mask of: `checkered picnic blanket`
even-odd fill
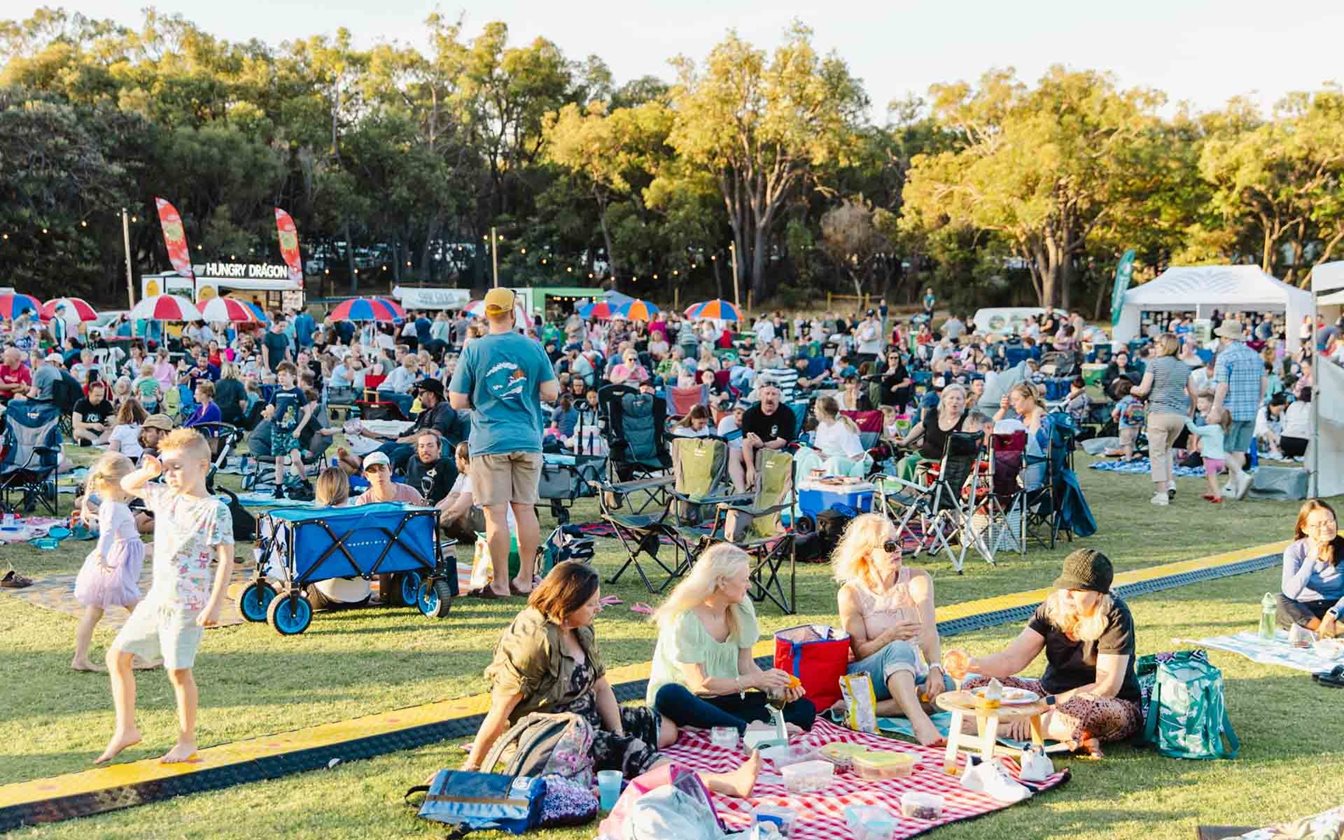
[[[791,808],[798,814],[791,840],[848,840],[853,837],[845,818],[845,809],[852,806],[877,806],[899,816],[901,794],[910,791],[941,794],[946,801],[942,818],[932,821],[900,817],[895,840],[912,837],[948,823],[974,818],[1009,806],[987,796],[962,789],[958,777],[943,773],[943,750],[910,744],[876,735],[856,732],[819,719],[811,731],[795,742],[819,747],[832,742],[855,743],[871,749],[915,754],[920,760],[911,776],[883,781],[866,781],[850,773],[839,773],[828,787],[810,794],[789,794],[781,778],[768,761],[750,798],[745,800],[714,794],[714,805],[729,832],[748,829],[758,806],[767,805]],[[664,750],[667,758],[696,771],[725,772],[735,769],[747,757],[741,748],[730,750],[712,745],[707,731],[685,730],[674,745]],[[1055,788],[1069,779],[1067,768],[1051,776],[1045,783],[1027,785],[1039,791]],[[1011,762],[1003,763],[1016,780],[1018,768]]]

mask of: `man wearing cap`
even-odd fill
[[[376,451],[385,454],[393,468],[404,471],[412,455],[421,432],[432,431],[438,434],[449,448],[465,437],[459,415],[444,399],[444,385],[436,379],[426,378],[415,384],[412,394],[419,396],[422,410],[405,434],[379,446]],[[364,436],[377,437],[376,433],[366,431]]]
[[[1000,652],[972,658],[962,651],[949,651],[944,658],[948,675],[960,680],[968,673],[979,675],[962,685],[968,691],[997,678],[1004,686],[1029,690],[1045,698],[1052,710],[1043,716],[1046,737],[1072,745],[1100,757],[1100,744],[1126,740],[1136,733],[1143,722],[1140,706],[1140,689],[1135,669],[1136,635],[1132,616],[1125,602],[1111,591],[1113,567],[1106,555],[1094,549],[1077,549],[1065,558],[1061,575],[1054,581],[1053,590],[1015,640]],[[1044,651],[1047,664],[1040,680],[1017,677]],[[1030,735],[1029,721],[1022,720],[999,730],[1004,737],[1024,739]]]
[[[1267,387],[1267,376],[1262,358],[1245,344],[1242,326],[1238,321],[1226,320],[1215,331],[1220,347],[1216,362],[1214,401],[1207,422],[1219,423],[1225,410],[1230,416],[1231,423],[1224,435],[1224,449],[1228,453],[1227,464],[1231,478],[1229,485],[1231,494],[1238,499],[1244,498],[1252,480],[1250,475],[1245,472],[1246,458],[1253,436],[1255,419]]]
[[[487,293],[484,301],[489,333],[465,346],[449,387],[452,408],[471,410],[470,469],[474,499],[485,509],[487,538],[495,571],[491,585],[474,592],[481,597],[493,598],[530,593],[534,577],[536,556],[540,538],[535,508],[542,463],[542,401],[553,402],[559,397],[559,384],[551,364],[538,343],[515,332],[515,295],[510,289],[494,288]],[[511,508],[517,520],[517,539],[521,564],[517,580],[508,580],[510,538],[506,517]]]

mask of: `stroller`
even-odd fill
[[[62,414],[60,407],[55,402],[14,399],[10,402],[4,416],[3,437],[0,441],[0,510],[9,513],[32,513],[39,505],[52,516],[58,515],[57,472],[62,441],[60,429]]]

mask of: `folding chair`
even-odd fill
[[[208,490],[214,493],[214,479],[218,471],[226,466],[228,459],[236,445],[244,438],[245,433],[236,426],[221,422],[199,423],[193,427],[205,437],[212,453],[206,480]]]
[[[1044,469],[1040,486],[1026,490],[1026,529],[1028,536],[1044,547],[1053,549],[1061,534],[1072,543],[1073,531],[1064,524],[1061,507],[1063,493],[1064,471],[1072,469],[1072,453],[1076,432],[1066,416],[1051,413],[1047,418],[1047,439],[1045,447],[1034,455],[1029,446],[1024,460],[1026,470],[1036,467]]]
[[[668,388],[669,417],[674,419],[684,417],[697,405],[709,405],[709,389],[707,385],[699,385],[697,386],[681,387],[673,386]]]
[[[622,498],[611,500],[613,508],[621,506],[625,496],[634,496],[641,501],[632,511],[640,513],[663,507],[667,504],[664,491],[674,482],[668,471],[672,463],[665,436],[666,422],[666,402],[660,396],[640,393],[637,389],[622,385],[607,385],[599,390],[599,419],[609,445],[608,465],[611,478],[607,489]]]
[[[3,418],[3,431],[0,440],[0,512],[31,514],[39,505],[52,516],[57,516],[58,501],[57,472],[62,441],[60,430],[61,410],[55,402],[14,399],[9,403]]]
[[[404,421],[408,419],[397,403],[380,399],[378,392],[379,387],[387,379],[386,375],[367,374],[363,398],[354,403],[359,410],[359,417],[364,420],[391,420]]]
[[[965,555],[972,546],[991,564],[994,556],[975,538],[971,523],[975,505],[974,500],[964,498],[963,489],[977,469],[983,434],[969,432],[949,433],[942,459],[925,467],[928,484],[913,482],[890,476],[879,476],[874,479],[882,505],[897,522],[898,536],[908,534],[916,540],[915,555],[927,550],[931,556],[945,550],[957,572],[962,573]],[[960,540],[960,553],[952,548],[953,539]],[[911,523],[918,523],[917,532]]]
[[[1025,493],[1020,482],[1027,441],[1027,432],[1019,430],[1008,434],[991,435],[987,461],[988,471],[984,476],[983,487],[976,486],[977,505],[971,525],[976,537],[993,555],[1004,549],[1025,555],[1026,547],[1025,514],[1026,504]]]
[[[792,517],[786,526],[782,513],[796,508],[796,480],[793,454],[786,450],[760,449],[756,454],[756,488],[749,504],[721,502],[712,529],[701,545],[724,540],[732,542],[754,557],[751,573],[751,596],[757,603],[769,599],[787,615],[796,611],[796,534]],[[787,592],[783,577],[787,573]]]

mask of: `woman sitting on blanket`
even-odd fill
[[[944,741],[928,715],[934,697],[953,686],[943,673],[934,610],[933,578],[925,571],[904,565],[897,528],[883,514],[862,514],[851,522],[831,558],[835,578],[841,585],[838,596],[840,621],[850,638],[854,659],[847,668],[850,674],[864,673],[870,676],[880,716],[902,715],[910,719],[917,740],[928,747]]]
[[[817,711],[788,673],[778,669],[761,670],[751,651],[761,634],[750,598],[750,557],[740,547],[721,542],[702,552],[682,581],[674,588],[655,616],[659,629],[647,691],[647,700],[661,715],[678,725],[704,728],[733,727],[742,733],[750,721],[771,721],[766,695],[784,698],[784,720],[803,729],[811,729]]]
[[[950,651],[944,660],[950,675],[958,679],[975,674],[963,683],[963,690],[978,687],[997,677],[1005,686],[1029,690],[1046,697],[1054,709],[1044,716],[1046,736],[1084,750],[1095,758],[1101,756],[1100,744],[1124,740],[1136,733],[1142,724],[1139,685],[1134,666],[1136,643],[1133,619],[1124,601],[1110,593],[1114,570],[1107,556],[1093,549],[1078,549],[1065,557],[1062,574],[1054,583],[1054,589],[1017,638],[999,653],[974,658],[959,650]],[[1038,680],[1013,676],[1026,669],[1044,649],[1047,661],[1043,676]],[[1029,721],[1022,720],[999,729],[1007,737],[1023,741],[1029,737]]]
[[[600,577],[592,567],[575,561],[560,562],[530,594],[527,606],[503,632],[485,675],[491,686],[491,702],[462,770],[480,771],[490,748],[509,726],[531,712],[569,712],[585,718],[595,733],[590,752],[594,770],[619,770],[630,780],[665,762],[657,751],[676,742],[677,726],[649,707],[620,706],[607,679],[595,640],[594,621],[601,608]],[[710,790],[734,796],[748,796],[759,770],[759,755],[755,755],[732,773],[700,775]]]
[[[1324,637],[1344,636],[1344,626],[1338,621],[1340,612],[1344,607],[1344,576],[1337,567],[1344,558],[1344,538],[1339,536],[1336,516],[1332,507],[1318,499],[1310,499],[1303,504],[1297,517],[1293,543],[1284,551],[1281,590],[1278,596],[1277,614],[1279,626],[1287,629],[1296,623]]]

